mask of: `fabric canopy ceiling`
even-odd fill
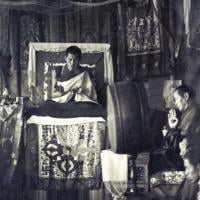
[[[56,13],[71,12],[69,11],[73,8],[72,7],[76,9],[80,9],[83,7],[92,7],[103,6],[115,3],[120,1],[122,0],[78,0],[80,1],[72,0],[0,0],[0,7],[5,7],[9,9],[26,10],[31,10],[37,12],[43,13],[46,12]]]

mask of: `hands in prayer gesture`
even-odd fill
[[[175,109],[171,109],[170,111],[169,109],[168,118],[168,123],[170,128],[176,128],[179,122],[178,117],[177,119],[177,115]]]

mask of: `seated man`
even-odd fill
[[[105,117],[106,112],[101,105],[97,103],[97,96],[96,91],[88,73],[87,70],[80,66],[80,62],[82,54],[80,49],[76,46],[71,46],[66,49],[66,53],[65,58],[66,64],[60,68],[53,69],[53,76],[52,85],[54,85],[54,88],[52,92],[52,99],[50,99],[41,104],[38,108],[33,108],[29,109],[26,113],[26,117],[28,118],[32,115],[48,116],[61,118],[66,117]]]
[[[157,170],[155,171],[152,165],[152,173],[162,170],[166,170],[170,169],[177,170],[182,170],[183,166],[181,156],[178,154],[180,153],[179,144],[183,137],[189,137],[196,134],[199,134],[200,130],[200,110],[198,104],[194,101],[195,95],[195,91],[187,85],[181,85],[176,88],[173,95],[174,99],[174,103],[177,110],[180,112],[181,116],[179,118],[175,109],[170,109],[168,116],[168,121],[169,129],[165,132],[167,132],[165,142],[166,142],[163,148],[160,152],[155,152],[152,157],[152,163],[161,163],[161,167],[160,165],[157,166]]]
[[[82,54],[80,49],[76,46],[70,46],[70,47],[66,49],[66,53],[65,58],[66,64],[60,68],[58,69],[60,70],[55,69],[55,74],[54,78],[55,78],[53,81],[55,85],[53,93],[53,97],[52,100],[58,102],[62,103],[66,103],[72,99],[73,97],[75,101],[88,101],[97,102],[97,95],[95,89],[91,80],[89,74],[84,68],[79,65],[80,64],[81,56]]]
[[[178,129],[180,132],[181,137],[183,137],[195,134],[199,134],[200,130],[200,108],[198,104],[196,103],[195,98],[195,91],[190,87],[186,85],[181,85],[175,89],[174,96],[174,101],[175,105],[177,108],[181,113],[181,118],[179,119],[177,118],[176,114],[172,109],[171,113],[171,116],[169,124],[171,129]]]

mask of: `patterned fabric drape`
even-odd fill
[[[23,119],[22,117],[23,105],[13,104],[15,105],[1,105],[0,108],[1,115],[0,118],[0,131],[1,129],[0,136],[0,156],[1,160],[0,165],[0,185],[3,187],[10,187],[10,184],[14,183],[13,182],[14,175],[16,172],[17,167],[19,160],[20,146],[20,142],[22,135],[22,131]]]
[[[59,190],[66,189],[98,189],[101,184],[101,176],[100,153],[104,146],[105,123],[98,121],[83,123],[74,123],[59,125],[48,125],[44,124],[39,125],[33,124],[27,126],[27,141],[26,145],[27,149],[26,153],[27,167],[28,187],[36,189],[55,189]]]
[[[141,5],[138,3],[134,4],[133,6],[128,8],[127,17],[127,38],[128,54],[135,55],[152,53],[156,53],[161,51],[161,40],[162,38],[159,21],[153,8],[153,5],[149,2],[151,1],[147,1]]]
[[[26,14],[20,17],[20,60],[21,68],[26,69],[27,69],[28,57],[29,46],[29,42],[39,42],[41,37],[40,34],[40,23],[41,23],[40,19],[38,15],[30,14]]]

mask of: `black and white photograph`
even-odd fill
[[[200,0],[0,0],[0,200],[200,200]]]

